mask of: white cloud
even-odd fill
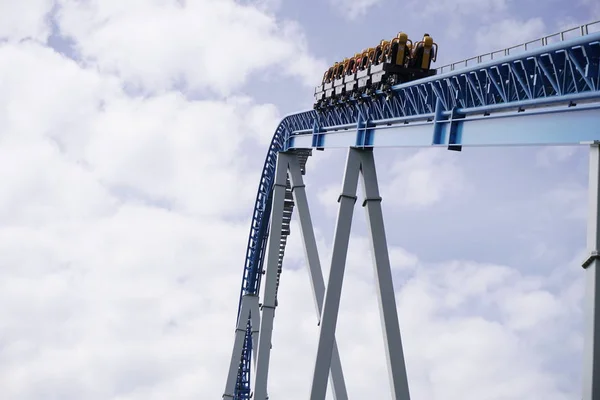
[[[583,25],[587,25],[588,33],[600,32],[600,23],[597,22],[600,17],[600,6],[596,1],[580,0],[580,6],[584,8],[585,12],[581,16],[577,17],[570,15],[563,15],[558,18],[555,23],[556,27],[554,32],[569,31],[564,34],[565,39],[570,39],[578,37],[582,34],[578,28]]]
[[[546,201],[553,213],[556,213],[564,217],[573,218],[577,220],[583,221],[587,220],[588,214],[588,190],[587,186],[571,183],[563,183],[550,190],[544,195],[543,200]]]
[[[579,3],[584,7],[585,7],[587,19],[581,22],[581,24],[586,24],[592,22],[596,22],[600,17],[600,4],[593,0],[580,0]],[[590,31],[596,32],[600,31],[600,24],[595,24]]]
[[[339,183],[338,185],[329,185],[326,187],[319,188],[319,190],[317,194],[317,198],[319,202],[321,207],[331,216],[336,216],[340,204],[336,201],[339,197],[341,188]]]
[[[248,110],[244,113],[242,112],[244,129],[249,130],[248,133],[258,141],[262,149],[266,149],[271,142],[274,133],[282,118],[275,104],[256,104],[251,98],[237,98],[236,101],[238,110]]]
[[[212,215],[237,209],[240,201],[251,201],[255,194],[255,182],[245,178],[249,156],[243,154],[241,144],[247,139],[264,144],[267,140],[263,123],[275,128],[276,111],[270,105],[257,105],[246,98],[232,98],[230,102],[190,101],[177,94],[171,93],[147,99],[126,97],[111,78],[104,78],[90,71],[82,70],[74,63],[57,54],[33,45],[18,48],[6,47],[0,56],[0,67],[7,78],[3,85],[5,96],[0,102],[6,111],[0,117],[8,130],[21,138],[45,137],[45,140],[54,140],[71,161],[80,163],[93,171],[92,175],[112,190],[119,190],[158,201],[167,202],[188,212]],[[11,66],[17,59],[20,67],[16,69]],[[207,188],[211,188],[211,196],[206,195]]]
[[[466,16],[497,13],[505,11],[508,7],[509,1],[505,0],[443,0],[439,1],[413,2],[412,7],[418,7],[420,12],[426,15],[448,13],[454,17],[459,16]]]
[[[190,100],[179,93],[165,90],[145,98],[128,95],[122,76],[114,76],[91,65],[88,69],[40,44],[29,42],[0,46],[0,125],[1,185],[0,273],[4,308],[0,315],[4,350],[0,356],[0,380],[5,398],[31,399],[49,395],[66,399],[149,399],[209,397],[220,396],[229,359],[235,311],[249,225],[247,219],[256,191],[256,174],[263,161],[267,143],[280,117],[275,105],[256,103],[252,98],[236,94],[222,101]],[[165,81],[177,76],[177,66],[190,71],[198,65],[181,59],[162,75]],[[284,46],[276,30],[260,32],[266,41]],[[137,53],[128,59],[142,71],[151,69]],[[239,27],[241,38],[256,35],[252,26]],[[65,14],[85,5],[66,4],[62,10]],[[202,60],[198,63],[217,69],[221,63]],[[262,61],[265,67],[274,67],[278,57]],[[118,25],[118,18],[112,13],[105,22]],[[260,155],[247,151],[262,144]],[[169,15],[162,16],[168,26]]]
[[[581,316],[570,290],[554,292],[545,277],[522,274],[514,267],[458,261],[430,265],[399,248],[391,246],[392,266],[404,266],[395,271],[403,278],[396,280],[397,300],[412,397],[459,399],[465,398],[516,399],[532,394],[537,399],[571,399],[579,388],[570,383],[567,390],[563,389],[563,371],[554,371],[547,368],[556,353],[548,351],[559,342],[563,341],[565,354],[574,355],[580,350],[577,346],[580,335],[569,322]],[[389,398],[380,322],[373,282],[373,267],[367,240],[361,234],[351,239],[342,293],[340,316],[336,333],[349,392],[360,398]],[[293,392],[303,399],[309,394],[318,330],[307,277],[304,270],[286,270],[281,281],[280,299],[274,336],[270,380],[271,393]],[[330,247],[321,247],[323,269],[328,269]],[[277,368],[288,363],[291,358],[295,360],[295,374],[289,374],[287,368]],[[404,253],[402,262],[393,255],[398,251]],[[573,287],[582,287],[580,275]],[[299,236],[291,236],[291,241],[299,241]]]
[[[567,161],[574,155],[575,155],[578,150],[576,146],[549,146],[545,147],[538,152],[536,156],[536,161],[539,166],[546,167],[550,167],[555,163],[559,163]]]
[[[246,158],[242,152],[241,142],[244,138],[244,116],[247,112],[233,104],[203,101],[189,102],[176,95],[166,95],[146,100],[122,100],[106,105],[104,113],[93,124],[94,133],[86,150],[86,157],[92,167],[100,173],[108,184],[132,189],[148,196],[169,201],[175,206],[197,214],[218,215],[238,209],[240,201],[252,202],[256,183],[245,178],[253,175],[245,169]]]
[[[537,17],[524,20],[510,18],[502,19],[483,26],[478,29],[475,39],[476,53],[480,54],[503,49],[540,38],[546,34],[548,34],[546,25],[542,18]]]
[[[464,195],[469,189],[462,168],[456,163],[455,152],[448,152],[438,149],[420,150],[409,156],[390,161],[383,153],[381,157],[376,156],[378,173],[378,177],[381,178],[379,191],[385,203],[390,206],[415,207],[419,208],[432,206],[442,200],[458,194]],[[337,201],[339,195],[341,178],[343,174],[343,169],[336,173],[339,182],[320,186],[316,195],[316,199],[329,216],[336,216],[339,205]],[[357,192],[361,196],[362,187],[359,180]],[[333,170],[332,166],[327,166],[331,171]]]
[[[280,10],[283,0],[238,0],[238,3],[243,4],[248,4],[253,6],[265,13],[273,13]]]
[[[81,220],[63,227],[46,226],[42,229],[4,228],[0,233],[3,242],[0,246],[2,301],[9,305],[0,315],[4,329],[5,352],[1,355],[0,379],[5,398],[31,399],[49,395],[66,399],[89,398],[161,399],[176,394],[189,399],[194,395],[218,392],[211,370],[224,370],[227,358],[214,343],[221,332],[229,332],[235,310],[233,300],[238,289],[227,284],[239,276],[239,254],[243,253],[245,227],[229,226],[221,221],[198,221],[160,210],[136,206],[123,206],[113,215],[90,222]],[[219,254],[224,236],[229,238],[231,254]],[[207,279],[201,273],[209,274],[212,269],[220,273]],[[207,330],[203,323],[214,325],[214,330]]]
[[[392,175],[390,183],[382,184],[381,192],[386,201],[398,205],[412,207],[427,207],[439,202],[443,198],[463,192],[468,189],[464,175],[460,167],[456,165],[454,159],[450,158],[455,153],[445,152],[438,149],[428,149],[419,151],[406,159],[395,162],[389,170]]]
[[[42,42],[46,41],[51,32],[50,20],[47,15],[52,9],[55,0],[32,0],[24,1],[0,0],[0,40],[4,39],[14,43],[25,39],[29,39]]]
[[[74,0],[61,0],[62,7],[58,15],[62,32],[74,40],[77,48],[86,62],[96,65],[103,71],[114,72],[128,82],[140,87],[143,91],[158,92],[181,85],[193,91],[208,89],[221,95],[230,94],[237,87],[246,82],[251,74],[270,71],[297,78],[312,88],[326,67],[323,61],[317,60],[308,53],[304,34],[297,24],[290,22],[282,22],[252,6],[236,4],[233,0],[202,0],[186,2],[184,7],[178,1],[97,1],[81,2]]]
[[[354,20],[367,14],[370,9],[382,3],[382,0],[329,0],[331,6],[344,16],[346,18],[350,20]]]
[[[400,304],[406,328],[406,342],[411,343],[410,351],[412,363],[427,362],[428,378],[433,386],[431,398],[436,398],[443,393],[445,398],[518,398],[520,393],[535,393],[536,398],[570,398],[569,393],[561,393],[552,374],[543,367],[547,355],[539,351],[545,347],[548,329],[553,329],[553,338],[570,336],[572,328],[557,329],[555,325],[572,319],[565,304],[567,300],[560,295],[553,294],[545,288],[544,280],[540,277],[522,275],[512,268],[498,266],[453,262],[455,263],[420,268],[418,275],[408,283],[401,295]],[[539,329],[531,331],[522,330],[532,325],[519,325],[517,321],[527,321]],[[418,307],[419,301],[424,298],[430,299],[426,307]],[[465,303],[460,307],[452,299],[457,297]],[[418,309],[422,315],[414,316],[410,309]],[[537,298],[545,299],[536,303],[531,301]],[[501,314],[496,314],[498,309],[503,310]],[[463,384],[468,380],[470,385]]]
[[[0,178],[4,183],[0,191],[0,217],[5,224],[25,225],[42,227],[50,223],[89,220],[114,212],[117,202],[106,190],[102,184],[94,179],[93,175],[84,168],[66,160],[51,142],[35,141],[27,143],[3,141],[0,147]],[[19,172],[16,177],[15,171]]]
[[[425,31],[430,32],[440,47],[438,58],[438,65],[457,62],[490,52],[500,50],[538,38],[549,33],[546,25],[548,20],[540,17],[527,18],[521,17],[523,4],[512,0],[433,0],[419,1],[413,0],[408,3],[411,15],[430,20],[440,19],[437,24],[431,24]],[[463,46],[455,46],[457,42],[464,43],[466,37],[472,38]]]

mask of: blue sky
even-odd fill
[[[7,305],[0,312],[0,385],[5,399],[164,399],[221,398],[231,351],[244,255],[253,203],[268,142],[283,114],[312,107],[313,90],[328,64],[405,30],[414,38],[427,31],[440,47],[438,66],[508,46],[600,18],[600,9],[594,0],[557,1],[459,0],[393,2],[389,0],[308,1],[272,0],[131,0],[29,0],[21,2],[0,1],[0,169],[0,303]],[[585,147],[537,148],[468,148],[459,153],[438,149],[379,149],[375,152],[412,398],[429,399],[580,399],[583,271],[580,266],[585,254],[588,151]],[[337,334],[350,397],[390,399],[363,209],[356,207]],[[299,233],[294,221],[284,266],[276,315],[269,386],[271,398],[305,399],[309,395],[318,329]],[[323,268],[326,275],[346,152],[316,152],[308,161],[306,181]]]

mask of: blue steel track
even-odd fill
[[[464,146],[579,144],[600,141],[600,33],[592,33],[575,39],[543,46],[533,50],[396,86],[388,93],[377,92],[373,97],[365,96],[318,111],[310,110],[288,115],[278,125],[267,153],[256,198],[247,249],[240,297],[259,294],[266,245],[269,233],[271,199],[277,156],[280,151],[342,147],[373,147],[446,146],[450,149],[459,150]],[[235,399],[249,400],[251,392],[250,377],[252,345],[249,319],[236,384]]]

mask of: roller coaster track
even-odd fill
[[[514,48],[501,52],[502,57],[494,59],[494,52],[487,62],[483,56],[475,57],[476,65],[469,65],[468,60],[440,68],[435,76],[395,86],[387,94],[379,91],[373,95],[339,104],[320,111],[310,110],[287,115],[278,125],[267,153],[255,202],[243,273],[237,325],[244,295],[259,296],[267,242],[270,233],[272,198],[278,153],[284,151],[297,154],[302,174],[312,150],[334,147],[421,146],[445,146],[452,150],[461,150],[462,146],[544,144],[577,144],[600,141],[600,32],[590,33],[589,28],[600,24],[595,22],[579,28],[581,35],[568,41],[561,31],[558,43],[549,43],[552,35]],[[234,392],[223,397],[244,400],[251,398],[251,362],[253,347],[251,317],[245,323],[246,328]],[[281,271],[294,203],[288,176],[286,191],[281,241],[279,247],[278,282]],[[525,122],[515,126],[514,121],[528,121],[531,117],[536,125],[548,120],[559,128],[539,133],[531,130]],[[498,122],[498,117],[505,124],[481,125],[490,121]],[[540,46],[531,50],[537,42]],[[570,132],[558,132],[570,128]]]

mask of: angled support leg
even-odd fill
[[[330,368],[331,362],[343,280],[354,206],[356,201],[356,194],[360,169],[360,161],[358,153],[354,150],[350,149],[347,160],[342,192],[339,198],[340,203],[335,232],[330,272],[325,297],[321,321],[316,361],[313,376],[310,400],[324,400],[326,395],[328,373]]]
[[[240,361],[242,353],[243,345],[246,333],[246,329],[253,303],[258,301],[257,296],[249,295],[244,295],[242,298],[241,306],[235,333],[234,344],[225,390],[222,399],[233,399],[234,395]]]
[[[323,307],[323,300],[325,292],[325,286],[311,217],[304,183],[297,158],[294,154],[286,154],[289,164],[289,171],[294,201],[297,211],[304,248],[309,271],[311,285],[318,317],[321,319],[321,311]],[[330,380],[333,389],[334,399],[339,400],[347,400],[348,396],[343,374],[340,357],[337,345],[334,337],[331,361],[330,376]]]
[[[267,400],[267,383],[274,315],[276,304],[276,298],[280,244],[282,237],[283,216],[287,178],[287,161],[278,156],[276,168],[271,211],[271,226],[267,252],[265,285],[262,309],[261,327],[259,335],[254,388],[254,400]]]
[[[360,152],[363,189],[365,197],[363,204],[365,208],[375,272],[380,313],[382,321],[387,363],[392,392],[392,399],[397,400],[410,400],[409,389],[402,344],[389,257],[382,210],[375,165],[372,151],[366,150]]]
[[[585,271],[586,284],[584,305],[585,309],[583,363],[583,380],[582,400],[600,400],[600,299],[599,295],[600,281],[599,266],[600,232],[600,148],[597,143],[590,147],[589,184],[589,209],[587,243],[588,250],[590,254],[588,258],[583,264]]]
[[[252,358],[254,370],[253,372],[256,373],[256,365],[258,345],[258,341],[260,329],[260,317],[259,300],[258,296],[252,296],[252,300],[250,306],[250,313],[252,340]]]

